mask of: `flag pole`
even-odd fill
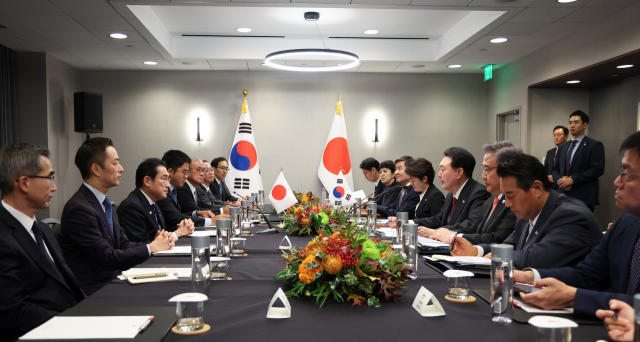
[[[247,98],[248,92],[246,89],[242,91],[242,93],[244,97],[244,101],[242,105],[242,113],[247,113]]]

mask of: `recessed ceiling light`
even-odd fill
[[[193,62],[182,62],[183,65],[194,65],[197,63]]]
[[[147,65],[157,65],[158,63],[154,61],[145,61],[144,64]]]
[[[581,82],[578,80],[570,80],[572,81],[567,81],[568,84],[576,84]]]
[[[460,64],[451,64],[453,65],[449,65],[448,68],[459,68],[463,66]]]
[[[378,30],[374,29],[369,29],[364,31],[364,34],[372,35],[374,34],[378,34],[379,32]]]
[[[569,3],[577,1],[578,0],[558,0],[559,3]]]
[[[425,65],[421,65],[419,64],[417,65],[412,65],[411,68],[421,68],[425,67]]]
[[[244,28],[240,27],[242,28],[237,28],[236,31],[242,33],[247,33],[253,31],[249,28]]]
[[[502,43],[508,41],[508,39],[503,37],[499,37],[501,38],[494,38],[489,41],[492,43]]]
[[[126,34],[120,33],[112,33],[109,35],[111,38],[118,39],[126,39],[128,36]]]
[[[630,68],[634,66],[631,64],[624,64],[626,65],[620,65],[616,67],[619,69]]]

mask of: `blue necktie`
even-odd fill
[[[113,228],[112,209],[112,205],[108,197],[105,197],[103,203],[105,211],[105,214],[107,218],[112,234],[113,236]]]
[[[577,141],[579,140],[572,140],[572,141],[567,152],[565,160],[565,175],[569,175],[569,171],[571,163],[572,155],[573,151],[575,147],[575,143],[579,142]]]
[[[177,204],[177,190],[178,189],[174,188],[171,191],[171,195],[174,202]]]
[[[224,193],[222,191],[222,184],[221,181],[218,185],[219,189],[220,199],[220,201],[224,201]]]
[[[35,238],[40,250],[44,254],[45,258],[53,264],[55,264],[54,263],[46,249],[45,246],[42,236],[42,232],[39,226],[35,220],[32,227],[32,231],[34,234]]]
[[[152,213],[153,213],[157,224],[160,230],[160,225],[158,221],[157,212],[157,210],[155,204],[151,204],[150,206],[151,206]]]

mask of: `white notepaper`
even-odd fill
[[[191,246],[175,246],[170,250],[161,251],[153,253],[154,256],[158,256],[177,255],[191,255]],[[216,250],[216,246],[214,245],[210,245],[210,249],[211,251],[215,251]]]
[[[541,328],[574,328],[578,327],[578,324],[568,319],[564,318],[549,316],[535,316],[529,319],[528,323],[536,327]]]
[[[413,304],[412,303],[413,308],[417,310],[419,314],[425,317],[431,317],[446,316],[445,312],[441,305],[434,295],[423,286],[422,286],[415,298]],[[429,301],[431,301],[433,305],[428,305]]]
[[[143,275],[162,273],[165,273],[173,277],[191,277],[191,268],[132,268],[122,272],[122,275],[117,276],[121,280],[126,280],[126,278]],[[158,279],[164,279],[163,277]],[[150,279],[155,279],[154,277]]]
[[[518,305],[518,307],[525,311],[529,313],[544,314],[573,314],[573,308],[568,308],[553,310],[544,310],[540,308],[530,304],[526,303],[521,300],[514,297],[513,299]]]
[[[203,230],[199,231],[195,231],[191,234],[188,236],[215,236],[217,235],[217,231],[215,230]]]
[[[280,244],[279,249],[282,250],[291,250],[292,246],[292,244],[289,238],[288,239],[288,235],[285,235]],[[286,241],[286,246],[285,244]]]
[[[451,246],[447,243],[445,243],[440,241],[418,236],[418,245],[421,247],[446,247]]]
[[[266,317],[269,318],[276,319],[291,318],[291,307],[287,297],[280,287],[273,297],[269,305]],[[273,305],[277,299],[279,297],[285,306],[284,308],[280,307],[273,307]]]
[[[58,316],[53,318],[21,337],[20,340],[37,340],[41,339],[45,340],[64,339],[132,339],[138,334],[139,328],[153,316],[92,316],[86,317]]]
[[[461,265],[470,265],[491,266],[491,259],[486,258],[482,257],[460,256],[435,255],[429,257],[424,255],[424,258],[431,261],[438,260],[443,260],[447,261]]]

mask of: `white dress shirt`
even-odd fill
[[[7,211],[24,227],[37,244],[37,239],[36,241],[35,235],[32,230],[33,224],[36,220],[35,216],[31,218],[7,204],[3,199],[2,204]],[[52,261],[54,261],[45,243],[44,245],[47,252]]]
[[[143,194],[147,200],[150,206],[155,204],[149,196],[141,189],[140,189]],[[178,240],[178,237],[175,232],[172,232],[175,242],[176,241]],[[161,227],[159,223],[157,221],[159,228]],[[156,205],[156,210],[157,212],[158,208]]]

